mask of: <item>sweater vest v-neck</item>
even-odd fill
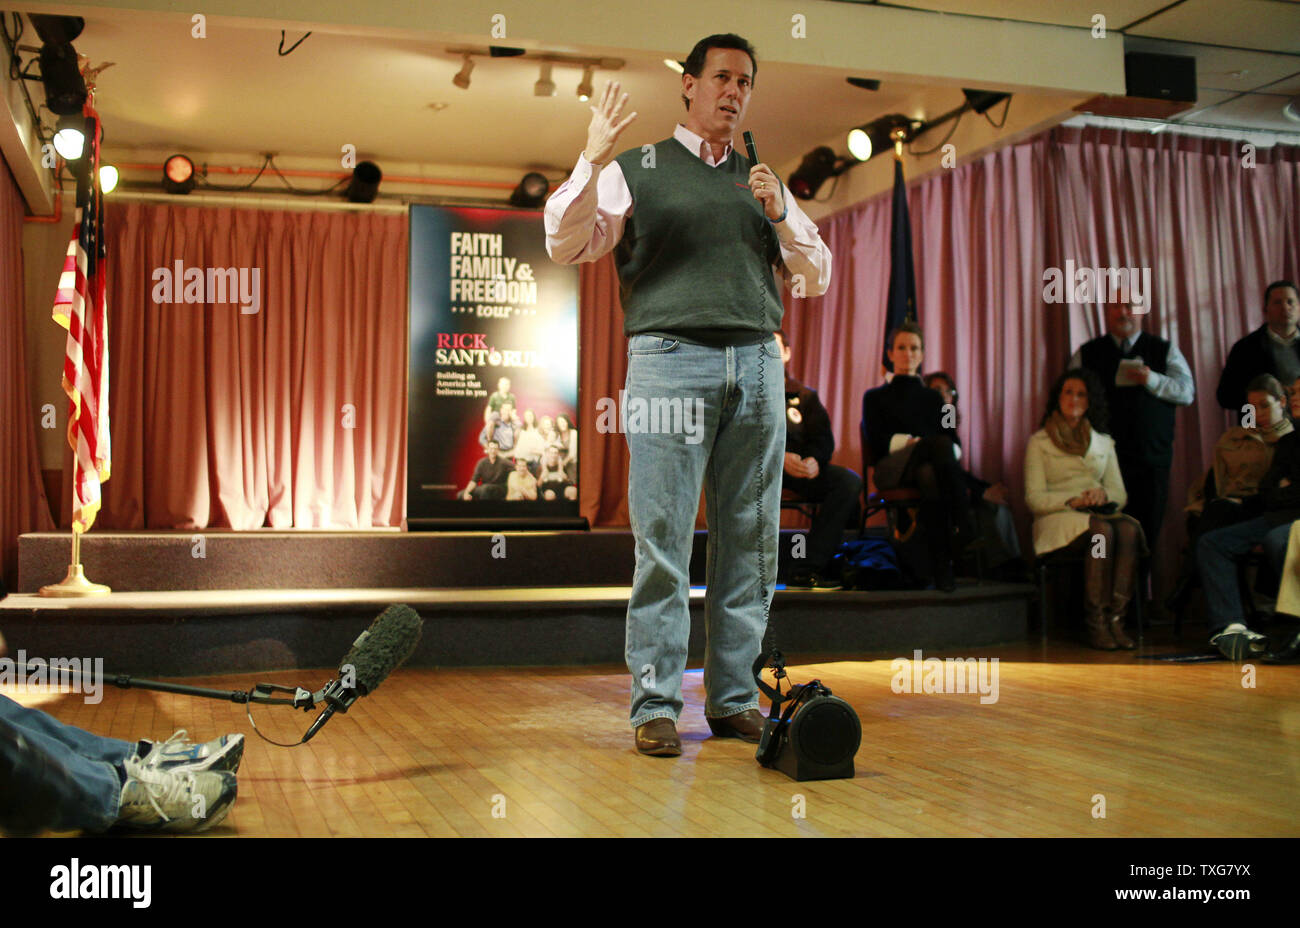
[[[633,208],[614,254],[625,318],[624,334],[719,329],[772,333],[781,327],[783,308],[772,267],[779,259],[779,239],[748,185],[750,162],[734,150],[720,166],[708,165],[673,137],[655,144],[653,154],[635,148],[616,156],[633,198]]]

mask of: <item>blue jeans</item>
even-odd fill
[[[119,773],[125,760],[136,751],[138,744],[99,736],[60,722],[39,709],[27,708],[0,694],[0,724],[18,732],[32,748],[45,754],[47,765],[64,772],[66,776],[51,777],[50,782],[57,785],[60,797],[56,819],[47,824],[47,828],[60,831],[77,829],[94,832],[107,831],[118,818],[123,781]]]
[[[705,489],[708,536],[705,663],[706,717],[722,718],[759,707],[752,666],[760,651],[776,579],[782,465],[785,445],[784,371],[774,337],[756,346],[713,348],[644,334],[630,337],[626,388],[620,405],[630,455],[629,514],[636,545],[636,566],[627,616],[626,659],[632,678],[630,721],[634,727],[657,718],[678,719],[683,707],[681,688],[689,640],[689,566],[701,488]]]
[[[1244,623],[1235,559],[1247,553],[1257,544],[1263,543],[1266,556],[1280,577],[1285,556],[1290,530],[1290,521],[1279,525],[1270,516],[1263,516],[1207,532],[1200,537],[1196,549],[1197,565],[1204,588],[1206,599],[1207,624],[1212,636],[1232,623]]]

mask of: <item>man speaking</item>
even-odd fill
[[[784,371],[773,333],[781,327],[783,307],[774,271],[790,286],[799,278],[806,296],[821,295],[829,284],[831,257],[817,230],[764,163],[753,164],[733,148],[733,139],[744,119],[757,71],[753,47],[737,34],[720,34],[699,41],[687,59],[681,85],[686,117],[669,138],[614,155],[620,135],[635,118],[616,83],[608,84],[592,113],[586,145],[571,176],[548,200],[545,218],[548,254],[560,264],[594,261],[613,250],[628,338],[626,408],[704,410],[704,428],[662,430],[659,420],[642,429],[632,417],[624,427],[630,454],[629,513],[636,544],[636,566],[627,617],[626,658],[632,678],[631,718],[638,752],[671,757],[682,753],[675,723],[683,707],[681,686],[689,639],[689,562],[701,486],[705,490],[709,531],[706,604],[705,715],[714,735],[757,742],[763,725],[751,668],[760,651],[776,576],[780,491],[784,448]]]

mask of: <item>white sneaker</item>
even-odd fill
[[[1237,662],[1253,657],[1262,656],[1267,652],[1269,640],[1266,636],[1250,629],[1242,623],[1235,622],[1230,624],[1210,639],[1210,644],[1215,647],[1228,659]]]
[[[137,830],[181,832],[200,832],[215,826],[225,818],[237,795],[237,782],[234,773],[222,771],[196,771],[183,765],[161,768],[133,757],[124,762],[127,779],[121,791],[119,813],[116,825]]]
[[[237,772],[242,758],[245,737],[241,734],[227,734],[206,743],[198,744],[186,740],[187,730],[180,729],[164,742],[150,742],[151,748],[142,758],[137,751],[136,757],[148,766],[163,769],[184,766],[196,772],[204,770]]]

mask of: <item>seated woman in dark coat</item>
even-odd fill
[[[973,530],[965,476],[956,462],[960,454],[954,416],[945,413],[943,401],[937,392],[927,388],[918,375],[923,358],[923,336],[916,323],[905,323],[890,333],[888,344],[895,377],[888,383],[863,394],[863,424],[867,455],[877,489],[913,488],[921,492],[919,519],[934,567],[936,587],[948,591],[955,589],[952,561],[955,547],[959,549],[971,539]]]

